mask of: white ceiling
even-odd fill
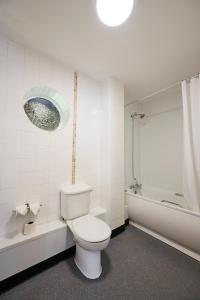
[[[97,17],[95,9],[95,0],[0,0],[0,30],[13,39],[45,54],[61,62],[72,66],[98,79],[103,79],[109,76],[113,76],[124,82],[126,90],[126,101],[130,102],[143,97],[200,71],[200,0],[135,0],[135,10],[127,22],[117,28],[109,28],[102,24]]]

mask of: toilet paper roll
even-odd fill
[[[18,215],[22,215],[23,216],[27,214],[28,210],[28,208],[26,204],[18,206],[17,206],[15,210],[17,216]]]
[[[30,210],[33,214],[34,216],[38,216],[36,215],[38,214],[40,210],[40,206],[41,206],[39,202],[34,202],[36,203],[31,203],[29,204]]]
[[[25,236],[26,235],[33,233],[35,230],[35,224],[32,220],[31,222],[25,223],[23,232]]]

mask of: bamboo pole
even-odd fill
[[[74,72],[74,84],[73,107],[73,124],[72,141],[72,175],[71,182],[73,186],[76,182],[76,138],[77,120],[77,90],[78,76],[77,72]]]

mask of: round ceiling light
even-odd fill
[[[134,5],[134,0],[97,0],[96,5],[97,13],[100,19],[105,25],[110,26],[112,27],[117,26],[123,23],[127,20],[131,13]]]

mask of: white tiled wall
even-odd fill
[[[132,123],[131,114],[135,112],[145,113],[145,118],[141,120],[139,119],[134,121],[134,173],[138,181],[143,184],[143,186],[149,189],[183,193],[182,192],[182,106],[181,91],[179,85],[162,93],[152,96],[149,101],[128,105],[125,110],[125,152],[126,180],[126,187],[130,186],[133,182],[131,165],[132,159]]]
[[[49,133],[36,128],[28,119],[23,110],[23,97],[27,90],[34,86],[48,86],[62,93],[66,101],[71,107],[73,96],[73,71],[11,41],[0,35],[0,236],[10,234],[18,228],[18,230],[23,222],[22,218],[18,220],[12,212],[17,204],[34,201],[40,201],[43,205],[38,221],[42,223],[51,221],[59,217],[59,188],[70,181],[71,167],[72,117],[63,130]],[[92,197],[92,206],[101,205],[101,165],[100,154],[102,106],[101,93],[101,83],[79,74],[78,96],[77,163],[77,180],[86,182],[92,186],[94,190]]]

